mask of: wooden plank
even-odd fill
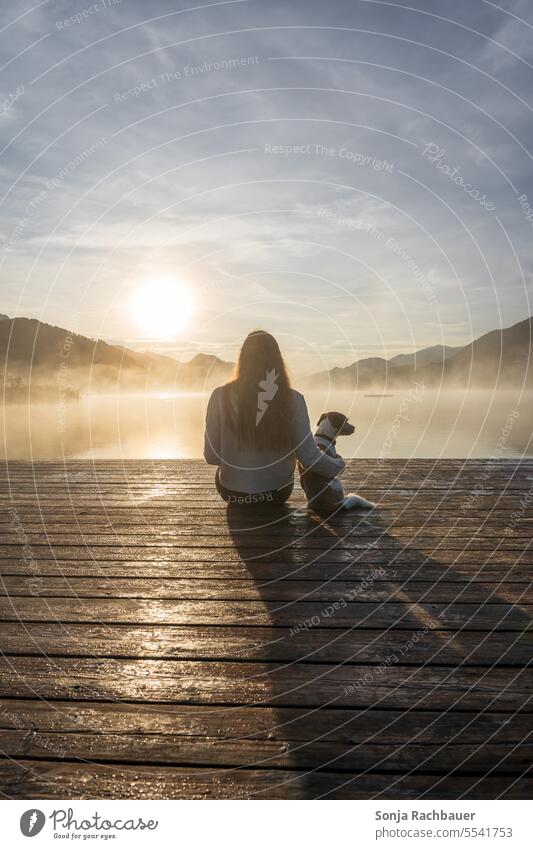
[[[0,597],[31,596],[50,597],[206,600],[318,601],[329,602],[354,600],[376,602],[397,600],[411,603],[425,601],[440,603],[460,602],[477,603],[533,604],[533,585],[529,583],[482,582],[478,580],[454,581],[380,580],[381,574],[377,572],[364,581],[322,580],[284,580],[260,582],[249,579],[231,580],[191,578],[123,578],[109,577],[103,582],[101,578],[53,577],[43,577],[38,580],[33,577],[0,576]]]
[[[483,488],[489,488],[495,480],[504,479],[511,485],[526,479],[531,470],[531,461],[520,461],[516,466],[493,464],[490,468],[487,463],[469,466],[457,467],[449,466],[446,460],[431,464],[408,460],[403,466],[382,466],[373,459],[369,459],[366,465],[356,461],[347,460],[346,468],[342,475],[344,480],[358,480],[362,482],[381,480],[392,486],[403,487],[406,481],[419,480],[427,485],[455,485],[464,480],[472,480]],[[120,469],[104,464],[95,469],[77,470],[72,461],[67,461],[63,470],[55,471],[46,468],[40,462],[38,470],[17,468],[12,474],[6,473],[2,475],[5,481],[28,482],[50,481],[60,484],[92,481],[99,484],[129,480],[139,485],[166,482],[170,485],[190,484],[194,485],[200,482],[214,482],[215,470],[206,466],[202,461],[193,461],[188,468],[183,460],[177,460],[173,468],[157,464],[151,471],[130,465]],[[297,473],[294,478],[299,482]]]
[[[62,623],[38,623],[4,622],[0,631],[0,652],[4,655],[15,655],[174,659],[231,660],[284,662],[305,661],[316,663],[350,662],[375,664],[384,663],[403,649],[402,665],[453,664],[484,666],[526,666],[532,657],[533,632],[506,632],[432,631],[413,641],[413,630],[361,630],[357,628],[306,629],[295,633],[288,628],[237,626],[157,626]]]
[[[466,496],[448,494],[442,497],[431,495],[384,494],[375,490],[364,495],[378,502],[375,508],[328,516],[309,511],[304,500],[289,501],[284,507],[274,512],[266,509],[247,510],[247,517],[243,517],[235,510],[229,510],[221,499],[210,495],[194,497],[189,495],[151,498],[142,496],[125,499],[87,498],[83,499],[69,498],[68,492],[63,496],[54,497],[38,494],[32,497],[12,497],[0,499],[0,513],[6,522],[12,520],[14,509],[22,517],[33,514],[45,505],[51,515],[62,515],[66,504],[79,515],[90,515],[99,511],[102,519],[108,514],[117,516],[129,510],[137,510],[140,519],[145,516],[164,517],[174,509],[174,516],[183,514],[187,518],[212,516],[223,522],[232,524],[245,521],[254,512],[265,524],[290,520],[307,519],[317,523],[331,520],[332,525],[348,525],[348,516],[356,523],[362,519],[380,521],[382,526],[394,520],[406,520],[415,525],[417,516],[428,521],[432,520],[435,525],[452,523],[460,514],[466,519],[486,520],[495,517],[511,516],[515,511],[523,511],[523,522],[528,519],[527,500],[529,491],[522,496],[499,495],[495,493],[489,493],[470,502]]]
[[[521,565],[529,567],[533,566],[533,549],[525,552],[515,551],[491,551],[431,549],[398,548],[394,550],[383,550],[371,544],[356,545],[346,548],[333,547],[328,550],[309,550],[303,542],[299,545],[292,540],[270,549],[247,546],[220,547],[214,546],[197,547],[157,546],[146,545],[141,547],[99,546],[31,546],[31,560],[36,561],[54,559],[59,561],[87,559],[89,553],[94,562],[130,560],[149,562],[171,560],[175,562],[240,562],[244,560],[251,565],[259,561],[274,563],[291,561],[295,563],[324,563],[333,564],[352,563],[363,560],[366,565],[400,565],[421,566],[434,557],[441,564],[470,564],[474,565],[487,564],[504,566]],[[23,545],[0,547],[0,561],[24,560]]]
[[[312,523],[323,522],[335,527],[342,526],[387,528],[408,526],[416,528],[427,523],[431,527],[441,527],[446,531],[453,524],[468,526],[472,524],[488,527],[494,522],[500,523],[513,512],[503,504],[498,505],[496,495],[489,510],[484,510],[474,501],[460,513],[452,509],[447,510],[445,500],[437,509],[423,503],[411,507],[408,502],[402,502],[398,510],[391,509],[387,503],[377,510],[340,512],[326,518],[307,510],[304,503],[290,503],[282,513],[264,508],[261,512],[261,523],[268,522],[273,529]],[[132,504],[125,506],[106,504],[104,513],[101,508],[89,505],[77,509],[67,501],[47,505],[44,499],[27,505],[13,500],[1,507],[0,516],[5,526],[12,527],[14,520],[13,509],[20,519],[39,523],[43,521],[64,522],[70,521],[107,522],[108,518],[134,524],[140,521],[159,523],[201,524],[206,521],[212,524],[250,524],[257,521],[250,513],[234,515],[220,499],[203,505],[182,502],[178,513],[174,506],[157,503],[143,505],[142,512],[132,510]],[[532,522],[531,516],[526,513],[520,520],[524,525]]]
[[[180,482],[214,481],[215,469],[198,460],[191,460],[189,466],[185,459],[174,460],[174,466],[166,465],[163,460],[155,461],[152,469],[131,463],[118,468],[109,460],[93,467],[77,465],[76,460],[67,460],[63,467],[47,466],[43,460],[33,464],[29,461],[27,467],[19,466],[0,470],[3,480],[40,481],[40,480],[97,482],[109,480],[118,481],[130,478],[138,482],[157,482],[161,481]],[[532,472],[531,458],[517,459],[514,463],[495,463],[490,465],[481,459],[476,463],[457,465],[451,459],[434,462],[408,459],[402,464],[381,464],[371,457],[365,461],[347,459],[343,478],[357,478],[362,481],[373,479],[382,479],[394,485],[401,486],[406,479],[411,479],[456,481],[465,478],[473,478],[483,486],[489,486],[493,479],[504,478],[511,483],[516,479],[522,479]]]
[[[193,485],[174,486],[165,481],[154,481],[141,486],[134,486],[127,479],[103,485],[100,481],[94,484],[82,483],[78,486],[68,482],[60,486],[54,486],[45,481],[40,485],[29,485],[25,487],[1,484],[0,496],[2,504],[18,503],[36,506],[44,501],[51,504],[70,503],[76,506],[95,506],[103,501],[115,506],[128,506],[144,500],[156,506],[186,503],[197,504],[202,509],[214,505],[225,510],[226,506],[221,500],[212,481],[198,481]],[[428,505],[439,503],[462,503],[466,509],[473,507],[479,510],[484,504],[506,506],[525,499],[530,491],[530,481],[524,480],[512,487],[502,479],[489,486],[479,488],[475,480],[437,487],[423,486],[419,480],[404,481],[402,486],[391,486],[387,481],[344,481],[346,491],[351,486],[361,494],[372,494],[378,502],[377,508],[367,515],[379,515],[381,509],[393,502],[408,504],[416,502]],[[277,514],[305,507],[305,497],[300,490],[294,490],[283,510],[276,508]],[[228,514],[237,515],[247,509],[242,505],[234,505],[228,509]],[[271,508],[266,504],[264,510],[268,512]]]
[[[46,466],[45,460],[33,465],[29,460],[27,465],[0,469],[1,482],[17,481],[33,483],[42,480],[56,483],[92,481],[96,482],[119,481],[131,477],[135,483],[168,481],[171,485],[178,485],[184,482],[214,481],[215,470],[200,460],[191,460],[188,466],[186,460],[177,459],[173,466],[165,465],[164,461],[156,461],[153,469],[129,463],[121,467],[113,466],[112,461],[104,461],[99,466],[91,467],[78,465],[76,460],[67,460],[63,467]],[[518,459],[513,463],[491,463],[481,460],[476,463],[458,465],[445,459],[437,461],[408,459],[402,464],[383,464],[371,457],[365,461],[346,459],[346,467],[342,475],[343,479],[358,479],[362,481],[373,479],[382,479],[400,486],[407,480],[416,478],[427,485],[442,485],[442,481],[453,485],[464,479],[472,479],[483,487],[490,486],[493,481],[503,478],[510,483],[526,479],[532,468],[531,458]]]
[[[125,478],[117,481],[85,481],[77,483],[70,480],[57,484],[45,480],[21,485],[15,482],[0,484],[3,500],[30,500],[48,497],[55,500],[62,497],[65,501],[70,493],[74,501],[97,501],[103,498],[112,502],[130,501],[145,497],[160,503],[174,499],[183,500],[187,498],[206,504],[211,501],[223,507],[213,481],[199,479],[189,483],[157,479],[139,484]],[[343,483],[347,491],[350,486],[362,494],[371,493],[379,494],[383,498],[420,499],[447,500],[448,496],[454,500],[464,500],[469,494],[474,501],[492,495],[496,501],[522,498],[530,490],[530,481],[525,477],[513,481],[503,478],[496,478],[488,485],[480,486],[474,475],[471,479],[460,479],[453,481],[440,480],[437,486],[418,477],[404,478],[396,485],[388,479],[343,478]],[[289,499],[288,506],[305,503],[305,497],[301,489],[295,488]],[[241,504],[231,507],[231,512],[237,512]]]
[[[478,509],[475,501],[459,513],[445,510],[445,504],[438,510],[427,507],[411,508],[406,503],[400,511],[392,511],[386,505],[378,510],[339,511],[329,516],[320,516],[306,509],[304,504],[294,504],[280,514],[280,510],[240,511],[235,516],[221,501],[202,506],[183,503],[178,512],[169,506],[144,504],[142,514],[129,508],[108,504],[105,511],[89,506],[77,509],[66,500],[43,511],[43,502],[26,505],[12,501],[10,507],[3,506],[0,512],[0,528],[8,530],[14,526],[13,509],[24,523],[38,527],[47,524],[69,526],[72,521],[106,528],[110,517],[118,525],[135,528],[140,523],[149,524],[147,516],[155,527],[225,526],[251,528],[264,525],[273,533],[283,533],[286,528],[309,528],[322,524],[329,527],[369,529],[380,530],[397,529],[418,531],[421,527],[445,533],[452,527],[474,528],[482,527],[488,530],[493,526],[505,527],[503,520],[512,512],[503,505],[491,510]],[[522,524],[531,526],[533,520],[527,512],[522,518]]]
[[[40,461],[34,464],[31,460],[10,462],[0,468],[0,472],[5,479],[9,479],[14,475],[21,479],[53,478],[58,481],[67,478],[83,480],[89,478],[93,479],[120,478],[132,474],[139,480],[155,480],[159,479],[182,480],[214,479],[215,469],[199,459],[152,460],[151,464],[126,460],[119,464],[110,459],[85,462],[69,458],[62,464]],[[430,480],[438,476],[453,479],[483,471],[483,483],[490,481],[493,477],[506,476],[511,479],[529,473],[533,460],[529,457],[492,462],[480,458],[455,462],[452,458],[437,459],[425,458],[405,458],[399,462],[378,460],[374,458],[346,458],[346,468],[343,475],[383,477],[394,480],[417,474]]]
[[[338,538],[368,541],[379,539],[402,542],[421,539],[423,545],[439,543],[453,534],[461,540],[489,539],[502,542],[529,540],[533,522],[525,519],[518,528],[510,527],[508,522],[498,527],[496,522],[469,521],[457,522],[451,518],[444,524],[441,515],[438,525],[429,514],[426,524],[419,515],[417,525],[407,524],[408,516],[401,522],[380,523],[354,518],[349,523],[346,519],[315,524],[300,516],[283,523],[264,518],[237,522],[211,516],[184,517],[180,511],[180,517],[163,515],[147,518],[116,514],[105,517],[80,516],[74,513],[67,518],[49,515],[40,520],[35,516],[18,516],[24,532],[37,545],[46,534],[59,540],[78,535],[123,536],[134,543],[149,531],[157,533],[163,539],[180,539],[188,536],[237,535],[275,539],[290,537],[328,538],[335,534]],[[10,544],[13,537],[19,537],[18,523],[12,521],[0,523],[0,530],[3,544]]]
[[[155,482],[142,487],[132,487],[128,481],[121,481],[104,488],[99,485],[84,484],[77,487],[67,486],[52,489],[45,483],[40,487],[28,487],[23,489],[2,487],[1,503],[7,506],[12,503],[35,508],[44,501],[59,506],[71,504],[76,507],[92,508],[103,502],[115,508],[131,506],[140,501],[145,502],[154,509],[170,508],[173,502],[180,506],[198,506],[200,510],[216,508],[232,517],[242,514],[246,507],[237,505],[227,508],[209,480],[194,487],[172,487],[163,482]],[[526,499],[531,488],[526,483],[518,488],[508,487],[504,481],[495,482],[495,486],[479,490],[474,483],[458,487],[428,488],[418,487],[416,482],[407,483],[402,487],[392,487],[376,481],[362,486],[354,482],[353,488],[361,494],[372,494],[377,504],[373,510],[364,512],[366,516],[378,517],[393,504],[399,504],[407,508],[415,504],[425,505],[426,509],[435,504],[449,505],[462,504],[465,510],[481,510],[483,506],[505,508]],[[303,511],[306,501],[304,494],[295,490],[284,508],[264,506],[261,511],[279,516]]]
[[[494,799],[498,798],[521,799],[533,798],[533,779],[525,777],[517,781],[514,776],[451,776],[384,774],[375,773],[358,775],[330,772],[309,773],[283,770],[207,769],[92,764],[55,761],[26,760],[19,764],[0,760],[0,785],[6,798],[19,799],[79,798],[98,799],[197,799],[212,798],[215,786],[217,798],[244,799],[264,798],[303,799],[419,799]]]
[[[23,621],[104,622],[108,623],[226,625],[251,624],[261,626],[289,626],[301,630],[313,627],[326,629],[331,627],[388,628],[443,630],[499,630],[523,632],[530,630],[533,616],[533,606],[484,603],[412,603],[408,598],[404,603],[338,602],[335,610],[333,603],[321,602],[217,601],[168,599],[151,600],[133,599],[70,598],[66,604],[64,599],[14,596],[0,599],[0,619],[7,621]]]
[[[374,743],[354,745],[314,740],[290,744],[286,741],[250,739],[221,740],[215,737],[164,737],[158,734],[92,734],[76,732],[62,732],[30,734],[22,730],[0,730],[0,749],[4,755],[18,760],[29,755],[33,758],[61,758],[108,762],[155,764],[198,767],[221,766],[228,767],[298,769],[327,769],[357,771],[434,772],[448,773],[456,770],[481,776],[489,772],[519,776],[528,770],[533,760],[533,745],[525,740],[520,746],[500,744],[450,744],[435,746],[416,743],[398,745]]]
[[[359,582],[372,580],[378,569],[382,580],[395,580],[401,583],[411,578],[436,582],[442,580],[466,583],[474,581],[500,583],[505,582],[506,587],[512,583],[529,584],[531,577],[531,567],[521,564],[440,563],[429,559],[418,562],[387,563],[368,565],[363,561],[351,561],[336,563],[329,563],[321,558],[300,562],[292,562],[289,555],[277,562],[270,562],[264,558],[252,561],[173,561],[164,558],[160,560],[112,561],[81,558],[74,560],[41,559],[37,561],[27,559],[0,561],[1,575],[6,576],[30,576],[36,578],[59,576],[98,577],[101,581],[114,577],[135,577],[155,579],[236,580],[249,580],[252,576],[255,581],[267,582],[291,579],[323,581],[350,580]]]
[[[117,518],[110,517],[104,522],[82,517],[73,513],[70,517],[48,517],[39,523],[36,517],[24,517],[19,519],[28,538],[34,533],[49,534],[51,539],[73,531],[80,536],[102,534],[136,538],[149,532],[159,534],[164,540],[170,530],[176,530],[178,538],[186,535],[193,536],[202,530],[205,535],[228,534],[228,524],[211,517],[188,517],[185,523],[183,515],[177,522],[175,517],[129,517],[129,521],[122,515]],[[418,527],[399,523],[383,525],[356,522],[351,525],[337,523],[328,525],[335,528],[335,532],[344,536],[350,530],[350,536],[373,541],[389,535],[403,545],[415,539],[431,540],[431,544],[439,543],[441,547],[444,540],[453,535],[471,540],[482,536],[487,540],[491,540],[493,546],[502,546],[505,540],[530,541],[533,530],[533,522],[527,518],[517,529],[509,526],[509,522],[492,520],[490,524],[481,522],[459,523],[450,519],[448,525],[434,525],[429,517],[425,526],[420,516]],[[307,524],[294,522],[288,530],[285,526],[266,525],[269,538],[277,541],[292,535],[301,535],[308,532]],[[0,529],[13,535],[14,527],[13,522],[0,524]]]
[[[527,713],[504,713],[479,711],[369,710],[323,709],[319,711],[297,708],[151,704],[146,705],[105,702],[55,701],[5,699],[0,714],[0,728],[33,733],[74,732],[96,734],[158,734],[172,741],[176,738],[208,736],[222,741],[248,739],[298,742],[321,741],[354,745],[369,743],[400,745],[417,743],[436,746],[443,744],[481,744],[489,741],[495,744],[520,744],[531,736],[531,715]]]
[[[409,466],[395,470],[357,470],[349,463],[341,477],[345,483],[357,483],[364,486],[380,484],[389,488],[404,489],[414,485],[430,489],[460,488],[468,486],[482,490],[493,489],[502,481],[510,489],[520,489],[527,486],[531,468],[518,468],[508,473],[494,465],[490,474],[480,475],[480,468],[463,470],[447,470],[445,462],[434,468]],[[179,460],[175,472],[162,470],[160,474],[144,475],[136,470],[124,473],[74,474],[70,471],[63,475],[37,473],[29,476],[16,472],[12,475],[2,475],[0,481],[1,488],[28,489],[46,485],[60,490],[70,485],[74,489],[90,483],[96,488],[109,488],[113,485],[129,483],[132,489],[165,484],[169,489],[178,490],[188,488],[193,489],[203,485],[214,483],[214,475],[209,471],[202,471],[201,463],[187,475],[184,470]]]
[[[73,533],[65,535],[25,533],[25,541],[21,544],[20,534],[0,535],[0,556],[11,547],[17,551],[24,545],[29,545],[37,550],[50,547],[55,550],[77,546],[90,547],[92,551],[114,550],[118,543],[123,550],[137,550],[142,547],[157,551],[160,547],[167,550],[180,549],[219,549],[248,548],[267,551],[288,545],[311,552],[315,550],[334,551],[367,549],[373,547],[386,554],[400,552],[406,549],[439,555],[441,550],[462,552],[474,551],[480,555],[490,556],[494,551],[519,553],[526,552],[533,558],[532,540],[528,537],[503,537],[496,540],[479,538],[461,537],[456,533],[445,539],[413,536],[402,537],[379,534],[369,535],[346,533],[336,534],[325,531],[300,534],[295,532],[276,538],[255,533],[242,533],[234,534],[227,530],[200,536],[190,532],[163,531],[155,537],[149,537],[146,531],[136,535],[128,534],[120,537],[116,534]]]
[[[393,664],[385,668],[379,666],[343,665],[333,666],[304,663],[277,666],[273,664],[201,662],[68,658],[16,657],[16,664],[8,657],[0,659],[1,696],[18,698],[37,697],[48,699],[113,700],[202,704],[256,704],[317,707],[336,706],[355,708],[365,707],[418,708],[511,711],[531,709],[533,692],[533,670],[440,667],[411,668]]]

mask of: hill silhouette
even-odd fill
[[[335,388],[350,389],[378,388],[383,389],[398,388],[417,381],[428,386],[462,387],[470,385],[488,388],[525,385],[529,387],[533,386],[533,370],[531,366],[531,357],[533,338],[533,318],[530,317],[508,328],[491,331],[462,347],[451,348],[442,346],[433,346],[408,355],[398,355],[388,360],[377,357],[363,359],[343,368],[337,368],[311,375],[307,382],[309,386],[331,385]]]
[[[230,378],[234,365],[209,354],[198,353],[190,361],[182,362],[158,353],[135,351],[124,346],[110,344],[101,339],[93,339],[31,318],[0,316],[0,360],[4,373],[4,384],[19,378],[26,384],[50,386],[59,381],[76,391],[90,389],[94,391],[121,390],[130,391],[184,390],[195,391],[208,390]],[[336,367],[307,377],[303,382],[310,389],[326,385],[341,389],[394,389],[419,381],[427,386],[462,387],[470,385],[482,387],[533,386],[533,371],[531,367],[531,352],[533,337],[533,318],[528,318],[508,328],[491,331],[462,347],[432,346],[410,354],[400,354],[388,359],[377,357],[365,358],[343,368]]]
[[[94,390],[111,387],[129,389],[204,389],[228,379],[234,366],[211,355],[198,354],[188,362],[179,362],[171,357],[149,352],[138,352],[119,345],[112,345],[100,339],[93,339],[33,319],[21,317],[10,319],[6,317],[0,321],[0,362],[4,369],[4,381],[10,376],[19,377],[27,383],[49,383],[54,377],[63,379],[77,389],[91,386]]]

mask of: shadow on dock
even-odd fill
[[[485,712],[510,707],[492,685],[483,686],[486,668],[505,663],[505,646],[531,635],[532,617],[497,581],[487,582],[483,575],[440,560],[390,534],[380,509],[323,516],[290,504],[277,509],[248,509],[229,505],[226,514],[229,535],[258,592],[272,629],[280,630],[275,643],[264,645],[264,660],[274,664],[267,683],[268,694],[258,706],[274,707],[276,719],[268,737],[284,743],[288,757],[284,769],[295,770],[299,798],[341,797],[354,781],[363,797],[395,797],[401,784],[420,772],[430,779],[419,798],[441,796],[439,785],[445,780],[448,796],[465,785],[474,787],[489,773],[499,775],[505,755],[484,745],[499,742],[497,726],[487,724],[486,739],[480,741],[477,729]],[[424,741],[436,739],[435,730],[449,710],[468,711],[440,744],[429,751]],[[479,664],[462,692],[453,692],[457,672]],[[375,772],[390,779],[379,793],[367,793],[364,786]],[[347,646],[346,655],[330,664],[325,661],[334,642]],[[321,687],[324,675],[340,679],[336,697]],[[284,707],[303,705],[297,718],[287,721]],[[311,738],[300,729],[311,716],[316,736]],[[318,778],[329,774],[334,786],[325,793]],[[346,580],[351,585],[343,597],[334,587]],[[464,747],[471,729],[479,745]],[[341,738],[345,743],[341,752],[327,741]],[[318,589],[323,601],[307,610]],[[500,622],[494,620],[494,605],[502,605]],[[272,769],[267,759],[249,767]],[[375,637],[375,641],[349,638],[367,634]],[[320,716],[326,710],[329,719],[321,729]],[[408,655],[418,646],[420,661]],[[371,532],[373,542],[360,540]],[[337,710],[338,724],[330,721]],[[265,549],[265,536],[273,540]],[[294,594],[295,580],[301,592]],[[504,634],[498,643],[498,627]]]

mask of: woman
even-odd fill
[[[204,457],[209,464],[217,466],[216,484],[218,492],[227,503],[247,504],[284,503],[293,490],[296,461],[326,478],[336,477],[345,467],[342,459],[329,457],[318,449],[311,433],[306,403],[302,395],[291,388],[284,362],[277,343],[273,336],[263,331],[253,331],[244,341],[238,359],[235,377],[232,381],[214,390],[207,406]]]

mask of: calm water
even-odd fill
[[[313,426],[322,410],[337,410],[347,414],[356,426],[355,435],[339,440],[339,450],[346,457],[508,457],[533,456],[531,440],[531,423],[533,419],[533,392],[520,397],[518,392],[450,391],[416,393],[414,388],[410,391],[398,391],[391,397],[365,397],[362,393],[334,392],[306,393]],[[15,405],[6,407],[2,414],[2,456],[14,459],[101,458],[199,458],[202,453],[204,415],[207,395],[184,393],[173,395],[93,395],[60,409],[57,404]]]

